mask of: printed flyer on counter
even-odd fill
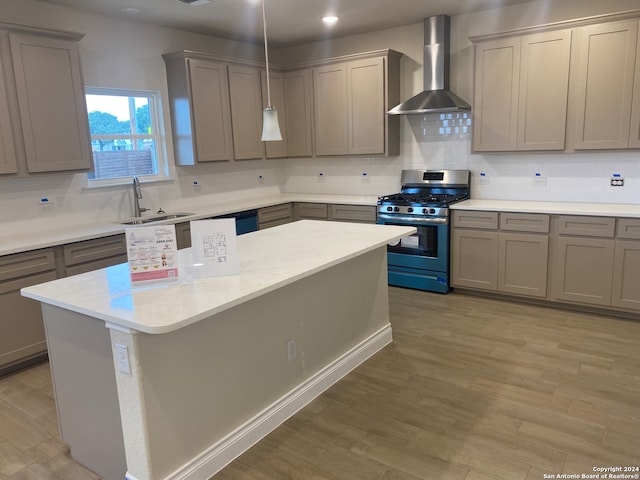
[[[128,260],[132,285],[141,282],[152,282],[178,279],[178,259],[175,225],[159,225],[157,226],[145,226],[125,229]]]
[[[190,271],[196,277],[209,276],[215,276],[234,275],[239,273],[239,265],[237,247],[237,238],[234,218],[229,219],[215,219],[194,221],[190,222],[191,228],[191,235],[193,264]]]

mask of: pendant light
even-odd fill
[[[282,141],[282,136],[280,130],[278,121],[277,110],[272,106],[271,102],[270,85],[268,52],[267,37],[265,7],[265,0],[262,0],[262,6],[264,37],[266,71],[267,97],[267,105],[263,110],[263,127],[261,141]]]

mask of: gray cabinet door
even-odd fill
[[[182,100],[191,102],[191,124],[186,124],[180,129],[189,136],[193,135],[197,162],[227,161],[233,159],[233,144],[231,128],[231,117],[229,101],[229,89],[226,64],[207,60],[193,59],[188,59],[190,94],[191,98]],[[193,148],[190,141],[183,146],[178,137],[178,148]],[[180,136],[180,132],[174,132],[174,136]]]
[[[611,291],[615,246],[615,240],[606,238],[599,238],[560,236],[555,241],[557,260],[554,266],[554,298],[573,302],[607,306],[611,304]]]
[[[630,19],[575,28],[575,48],[571,55],[575,57],[571,88],[575,101],[575,136],[574,145],[576,149],[595,149],[628,148],[632,101],[634,86],[634,74],[638,36],[638,19]]]
[[[20,33],[9,33],[11,50],[26,158],[27,168],[30,173],[75,170],[89,170],[91,166],[91,155],[86,106],[80,63],[79,49],[77,41]]]
[[[385,65],[382,57],[347,62],[348,135],[349,141],[348,154],[383,154],[385,150],[385,99],[384,73]]]
[[[451,281],[453,286],[467,287],[493,291],[497,290],[498,245],[498,231],[466,229],[453,229],[451,244],[452,255],[451,260]]]
[[[8,105],[8,99],[4,97],[7,91],[5,83],[5,68],[3,64],[4,60],[0,57],[0,174],[5,174],[18,173],[15,153],[14,140],[14,132],[11,121]]]
[[[347,73],[346,64],[338,63],[325,66],[314,68],[313,72],[314,86],[314,118],[315,140],[315,151],[317,155],[343,155],[348,153],[348,142],[347,85]]]
[[[291,157],[312,156],[312,92],[312,74],[310,68],[287,72],[283,74],[286,114],[284,118],[286,126],[287,155]]]
[[[236,65],[230,65],[228,69],[229,75],[229,91],[231,107],[231,118],[233,137],[234,159],[258,159],[263,157],[263,145],[261,140],[262,122],[262,102],[260,84],[260,71],[255,67]]]
[[[498,290],[504,292],[544,298],[547,293],[547,265],[549,236],[544,234],[505,233],[501,231],[499,239],[498,286]]]
[[[289,134],[288,130],[287,113],[285,102],[284,78],[282,72],[275,72],[270,70],[269,81],[272,106],[276,109],[278,116],[278,121],[283,140],[279,141],[272,141],[264,142],[264,146],[267,158],[280,158],[288,156],[287,142]],[[262,108],[268,107],[268,97],[266,77],[266,71],[262,69],[260,73],[261,83]],[[262,113],[259,113],[259,118],[262,119]]]
[[[611,304],[615,306],[640,310],[640,241],[626,240],[616,240]]]

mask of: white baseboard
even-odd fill
[[[214,475],[326,390],[385,346],[392,342],[392,333],[390,324],[387,325],[326,366],[320,371],[292,390],[241,426],[213,445],[169,476],[164,480],[208,480]],[[126,479],[135,480],[135,478],[127,475]]]

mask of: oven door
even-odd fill
[[[448,233],[449,229],[448,218],[441,217],[416,218],[399,216],[393,217],[389,215],[378,215],[378,224],[409,226],[417,228],[417,232],[411,236],[402,239],[396,243],[388,245],[388,260],[390,269],[395,266],[404,268],[448,273]]]

